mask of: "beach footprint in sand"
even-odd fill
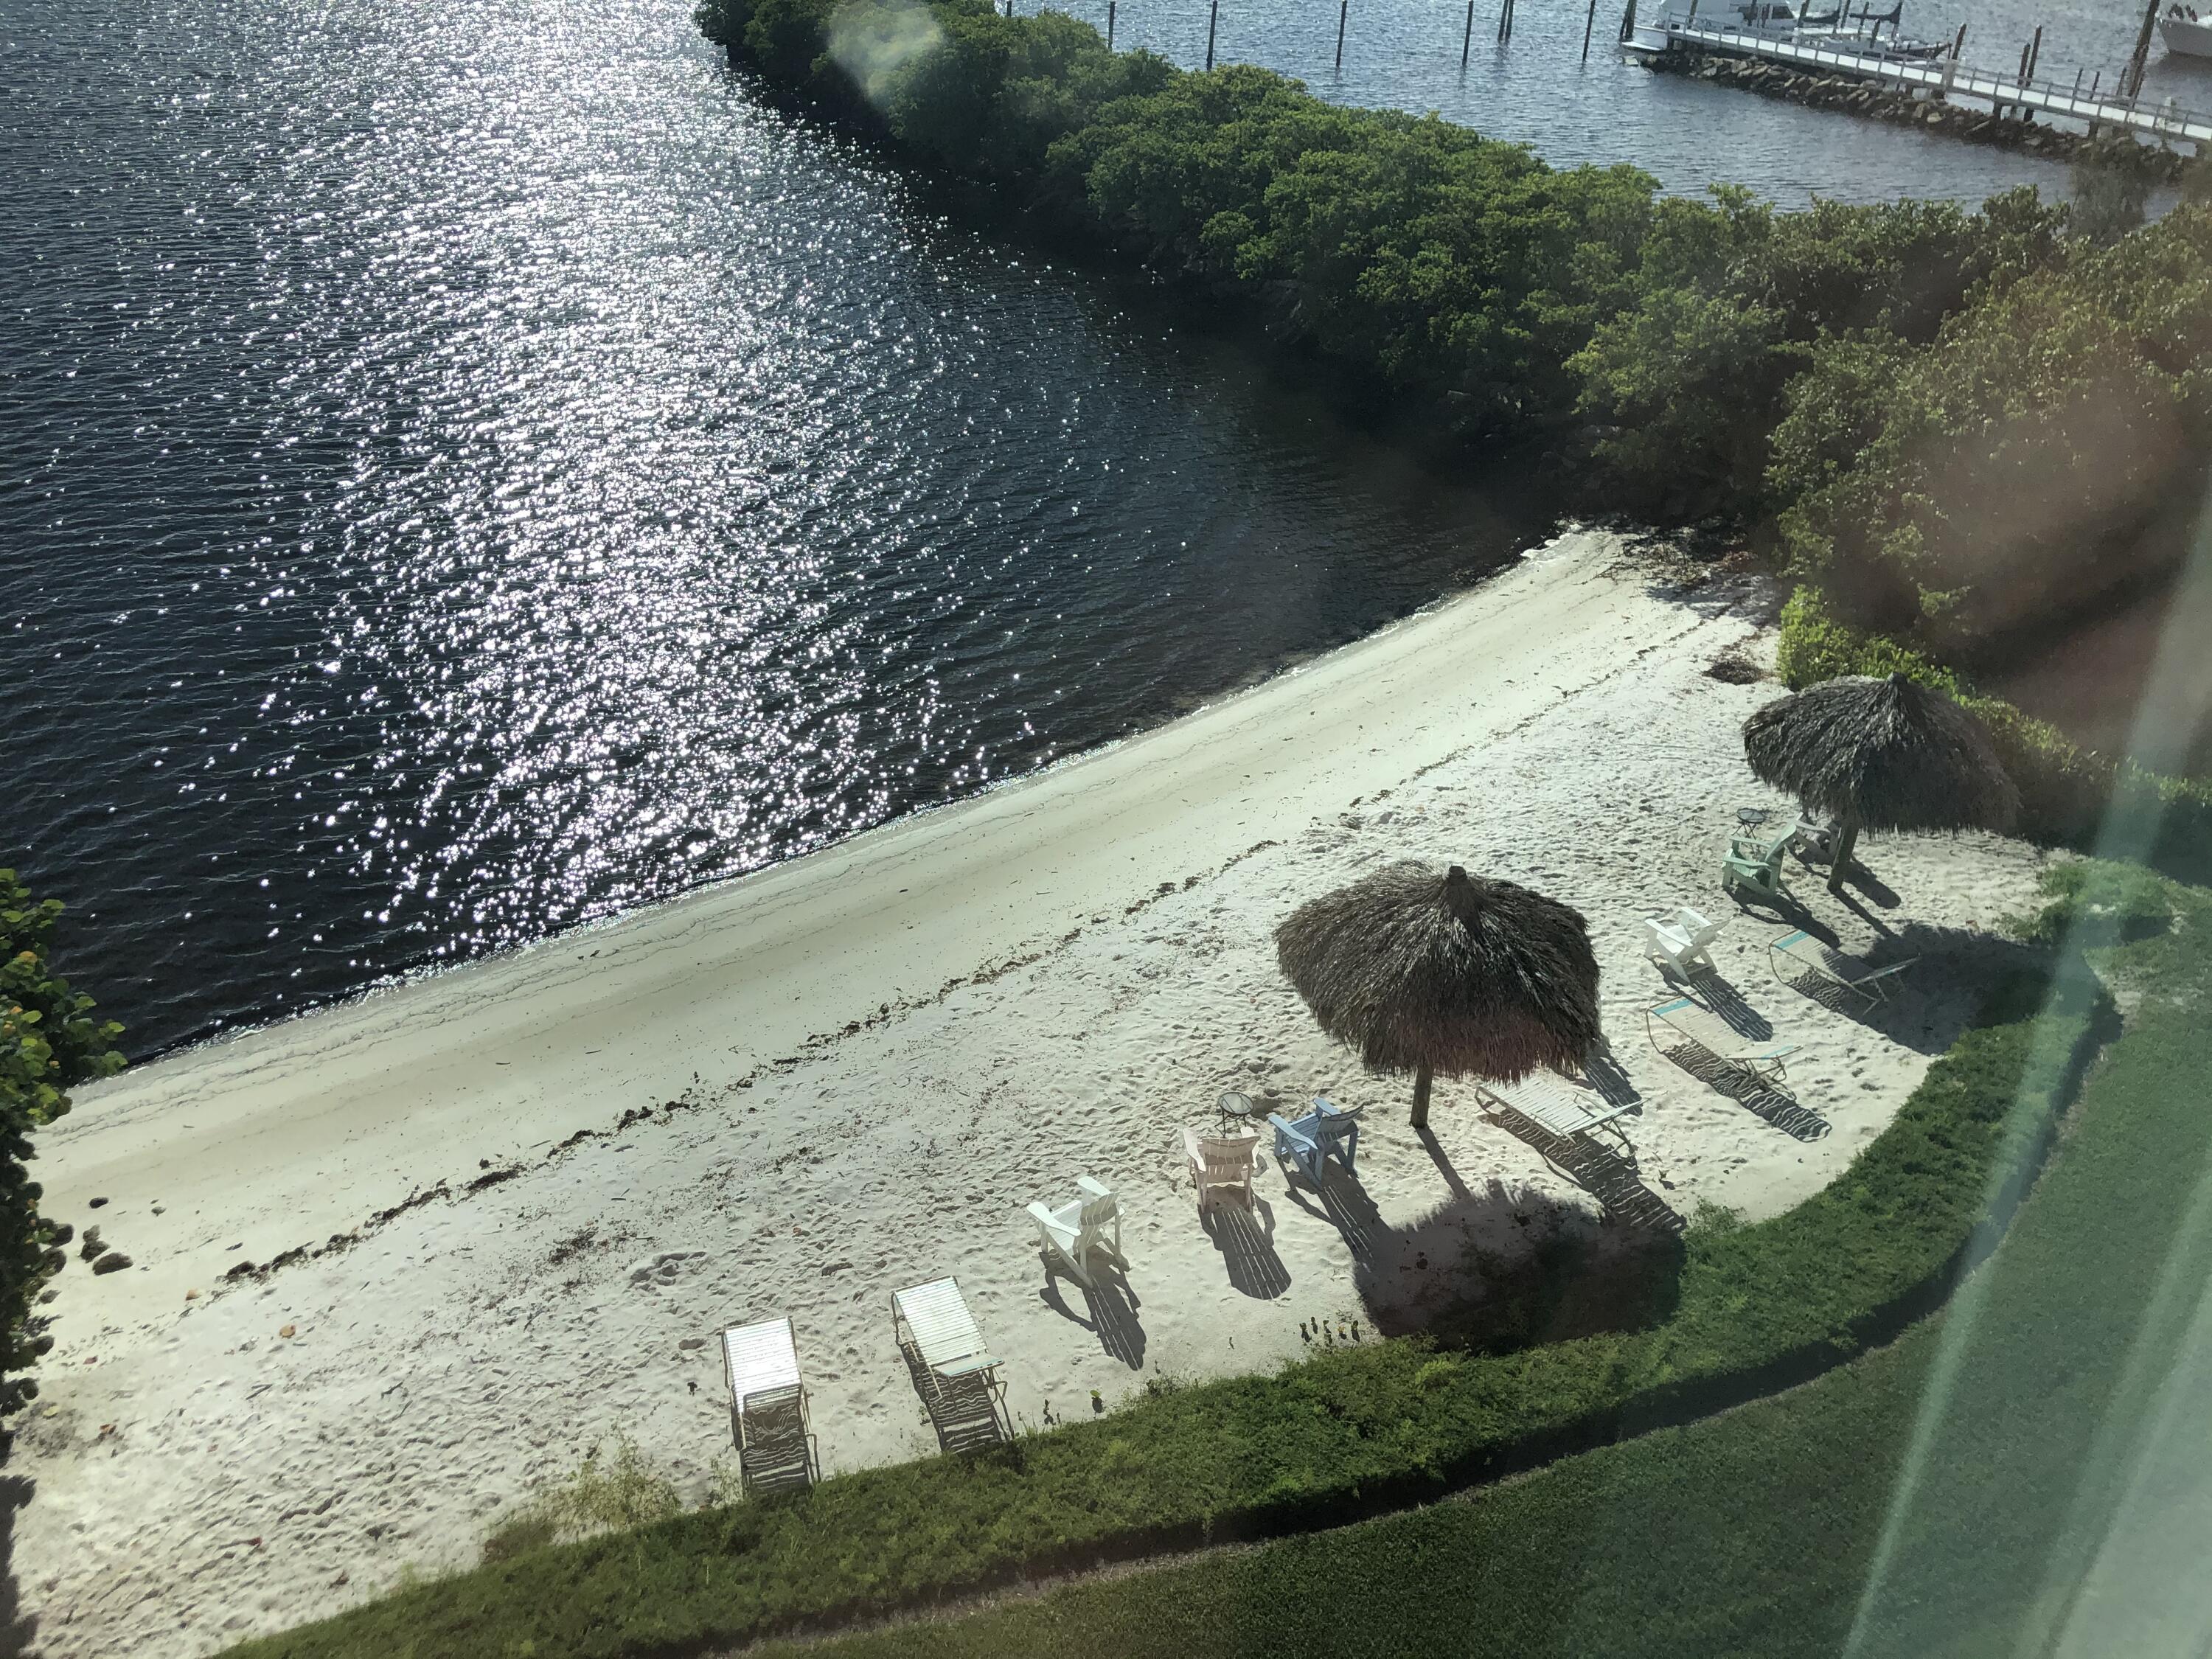
[[[672,1251],[660,1253],[634,1264],[629,1271],[629,1280],[634,1285],[653,1292],[662,1286],[672,1285],[686,1274],[698,1271],[706,1261],[707,1253],[703,1251]]]

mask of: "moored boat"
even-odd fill
[[[2212,59],[2212,20],[2202,19],[2176,5],[2158,21],[2160,36],[2168,52],[2179,56]]]

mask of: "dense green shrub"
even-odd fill
[[[1795,456],[1779,475],[1770,472],[1770,446],[1791,383],[1824,349],[1841,347],[1889,362],[1934,338],[1944,319],[2059,257],[2064,216],[2022,188],[1993,198],[1976,215],[1948,204],[1908,201],[1860,206],[1821,201],[1805,212],[1780,214],[1738,187],[1720,188],[1711,204],[1675,199],[1660,204],[1631,279],[1632,302],[1595,328],[1589,344],[1570,366],[1582,381],[1580,409],[1603,428],[1595,450],[1611,482],[1641,503],[1671,513],[1756,513],[1780,499],[1807,459]]]
[[[1430,117],[1344,108],[1312,97],[1298,82],[1249,65],[1188,75],[1146,53],[1109,53],[1090,26],[1054,12],[1007,19],[981,1],[707,0],[700,25],[778,83],[887,136],[933,166],[1003,184],[1091,234],[1211,290],[1256,300],[1276,331],[1431,400],[1459,432],[1521,432],[1570,419],[1580,386],[1565,364],[1624,301],[1651,213],[1656,183],[1632,167],[1552,169],[1529,152]]]
[[[1343,1519],[1713,1407],[1838,1363],[1881,1338],[1960,1267],[1968,1239],[1999,1231],[2015,1189],[1992,1184],[1992,1170],[2029,1168],[2077,1065],[2076,1042],[2100,1018],[2076,994],[2038,1024],[2045,988],[2033,981],[2008,987],[1833,1185],[1785,1215],[1752,1224],[1700,1221],[1683,1238],[1677,1297],[1659,1322],[1501,1354],[1439,1353],[1415,1340],[1362,1343],[1264,1375],[1146,1392],[1111,1413],[993,1450],[836,1476],[803,1497],[690,1514],[641,1531],[533,1549],[241,1650],[262,1659],[472,1651],[625,1655],[731,1644],[801,1620],[913,1602],[1026,1571]]]
[[[24,1373],[51,1345],[31,1312],[38,1291],[63,1262],[67,1234],[38,1212],[41,1188],[28,1175],[32,1133],[69,1111],[68,1088],[120,1069],[124,1059],[112,1048],[121,1027],[93,1018],[91,998],[76,994],[51,970],[47,955],[62,906],[56,901],[37,901],[12,870],[0,869],[0,1417],[36,1396],[36,1384]]]
[[[2212,210],[2183,207],[2137,234],[2026,276],[1958,315],[1927,351],[1907,355],[1875,386],[1849,359],[1814,360],[1812,376],[1844,375],[1849,384],[1796,388],[1800,407],[1855,410],[1841,427],[1873,434],[1843,468],[1832,467],[1836,422],[1814,413],[1778,428],[1775,477],[1809,488],[1780,518],[1785,544],[1799,573],[1819,582],[1849,622],[1914,641],[1952,659],[2014,630],[2051,623],[2103,593],[2166,574],[2185,556],[2212,450]]]

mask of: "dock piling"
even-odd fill
[[[2135,49],[2119,88],[2119,96],[2131,100],[2139,97],[2147,68],[2148,53],[2159,9],[2159,0],[2149,0],[2142,21]]]
[[[1348,0],[1340,0],[1339,27],[1336,40],[1334,66],[1340,72],[1341,68],[1348,11]]]
[[[1117,0],[1109,0],[1106,45],[1109,52],[1113,50],[1116,17]]]
[[[1474,18],[1474,0],[1468,0],[1461,68],[1463,73],[1468,67],[1471,48],[1472,27]]]
[[[1212,0],[1209,19],[1208,37],[1205,69],[1209,73],[1214,66],[1216,34],[1218,21],[1218,0]]]
[[[1583,44],[1582,62],[1586,64],[1589,57],[1594,27],[1596,0],[1589,0],[1589,6],[1586,20],[1585,39]]]

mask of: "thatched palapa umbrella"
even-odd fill
[[[1828,885],[1838,891],[1861,828],[1906,830],[2010,827],[2021,802],[1981,720],[1944,693],[1895,673],[1886,678],[1845,677],[1816,684],[1754,712],[1743,725],[1745,750],[1753,770],[1764,781],[1796,795],[1808,810],[1833,816],[1840,830]]]
[[[1414,1075],[1413,1126],[1425,1127],[1434,1073],[1510,1082],[1544,1065],[1575,1066],[1601,1038],[1596,964],[1582,915],[1563,904],[1516,884],[1406,861],[1298,908],[1276,931],[1279,962],[1325,1032],[1358,1051],[1370,1072]]]

